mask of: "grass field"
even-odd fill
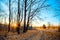
[[[58,32],[58,27],[52,27],[48,28],[47,26],[47,28],[39,27],[34,27],[33,30],[29,30],[25,33],[16,34],[18,33],[16,32],[11,32],[13,31],[9,32],[8,33],[7,28],[6,30],[4,29],[0,30],[0,40],[59,40],[60,38],[60,32]]]

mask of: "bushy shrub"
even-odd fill
[[[44,23],[43,26],[44,30],[46,27],[46,25]]]
[[[60,32],[60,27],[59,25],[58,31]]]

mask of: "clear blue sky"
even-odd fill
[[[60,0],[48,0],[43,4],[46,5],[50,5],[50,7],[46,8],[42,8],[41,11],[33,18],[35,19],[32,24],[34,25],[37,24],[35,25],[40,25],[50,23],[54,25],[56,25],[60,23]],[[0,0],[0,20],[3,20],[1,19],[6,17],[6,18],[8,22],[8,16],[9,18],[8,14],[9,16],[9,10],[8,5],[9,7],[8,2],[10,0]],[[18,0],[12,1],[15,3],[11,4],[13,5],[11,6],[16,8],[12,9],[12,10],[16,11],[17,9],[16,10],[14,9],[17,8],[17,2],[16,1]],[[37,7],[36,5],[35,7]],[[39,4],[39,3],[38,2],[38,4]],[[34,8],[34,7],[33,6],[33,8]],[[14,13],[14,12],[13,11],[13,13]],[[39,17],[38,18],[38,16],[39,16]]]

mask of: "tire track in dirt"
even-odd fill
[[[26,39],[24,40],[39,40],[40,38],[41,33],[38,31],[38,32]]]

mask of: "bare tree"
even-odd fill
[[[17,18],[17,22],[18,26],[17,29],[18,35],[20,32],[20,0],[18,0],[18,11]]]
[[[28,29],[30,22],[30,21],[33,22],[31,21],[34,17],[34,16],[38,15],[36,14],[40,12],[41,8],[49,7],[51,5],[45,5],[43,4],[47,1],[45,0],[44,1],[42,0],[43,2],[40,4],[38,3],[42,1],[38,0],[40,1],[32,0],[23,0],[24,3],[24,6],[23,6],[20,8],[21,5],[20,4],[20,0],[18,0],[18,8],[17,19],[17,23],[18,25],[17,30],[19,34],[20,26],[21,22],[23,19],[21,19],[22,15],[21,17],[21,14],[25,16],[23,17],[24,19],[24,22],[23,20],[24,25],[23,32],[26,32]],[[10,27],[11,17],[11,0],[9,0],[9,30],[7,31],[10,31]],[[33,9],[35,10],[32,10],[33,6],[37,5],[35,4],[39,4],[39,6],[35,8]],[[24,7],[24,9],[20,9],[23,7]],[[22,5],[23,4],[22,1],[21,3]],[[20,10],[22,10],[22,14],[21,11]],[[24,11],[24,14],[23,13]]]
[[[8,32],[10,31],[10,27],[11,17],[11,0],[9,0],[9,21]]]
[[[29,11],[27,21],[27,29],[25,30],[28,30],[29,24],[30,19],[31,9],[32,0],[30,0],[30,4],[29,9],[30,7]]]
[[[23,32],[26,32],[26,11],[27,13],[26,8],[27,0],[24,0],[24,27]]]
[[[33,1],[31,0],[28,1],[28,0],[24,0],[24,5],[26,5],[24,6],[24,29],[23,32],[27,31],[28,28],[29,27],[29,22],[33,19],[34,16],[36,16],[38,12],[39,13],[41,9],[41,8],[49,7],[50,5],[44,5],[45,2],[46,2],[46,0],[44,0],[44,1],[42,0],[43,2],[41,3],[42,4],[32,11],[31,13],[31,10],[33,6],[34,5],[41,1],[36,2],[36,0]],[[27,24],[26,24],[26,21],[27,21]],[[27,14],[27,12],[29,13]],[[28,26],[26,27],[26,25]],[[27,17],[27,20],[26,17]],[[29,1],[30,1],[30,2]],[[29,2],[29,3],[28,3]],[[26,3],[27,3],[27,4]],[[28,11],[29,11],[29,12]],[[28,16],[27,16],[28,15]]]

